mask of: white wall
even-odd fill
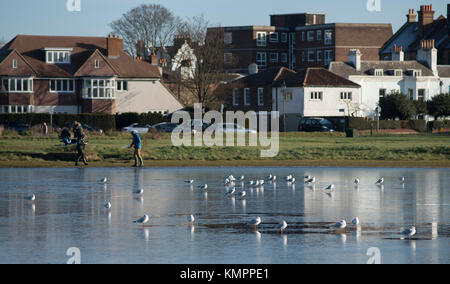
[[[128,91],[124,92],[116,92],[116,104],[117,112],[121,113],[128,112],[133,112],[144,113],[156,111],[168,111],[171,113],[184,107],[183,106],[160,81],[146,81],[128,80]]]

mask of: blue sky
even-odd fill
[[[156,3],[161,4],[172,10],[175,14],[183,18],[203,14],[211,23],[224,26],[249,25],[270,25],[269,15],[279,13],[318,12],[327,14],[327,22],[392,23],[395,31],[405,22],[406,14],[410,8],[419,9],[419,5],[432,4],[437,16],[447,14],[447,1],[439,0],[381,0],[381,12],[369,12],[366,7],[368,0],[245,0],[146,0],[81,0],[81,12],[69,12],[66,8],[66,0],[2,0],[2,8],[0,12],[0,39],[8,41],[18,34],[69,35],[104,36],[110,32],[108,24],[119,17],[128,10],[143,3]]]

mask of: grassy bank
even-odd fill
[[[280,135],[280,151],[278,156],[270,159],[260,158],[261,147],[173,147],[169,135],[145,135],[143,139],[144,149],[143,151],[147,166],[163,167],[168,166],[353,166],[376,167],[450,167],[450,136],[437,134],[431,135],[394,135],[366,136],[355,138],[347,138],[340,134],[320,134],[289,133]],[[75,155],[75,150],[73,146],[63,147],[56,137],[21,136],[11,133],[5,133],[0,139],[0,167],[73,167],[73,159]],[[98,167],[123,167],[131,165],[131,150],[121,148],[130,143],[130,136],[122,133],[116,133],[109,135],[90,135],[87,151],[91,166]]]

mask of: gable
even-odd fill
[[[86,61],[79,69],[75,74],[75,76],[86,76],[107,77],[112,77],[118,75],[116,71],[112,67],[102,54],[96,49],[92,54]],[[99,64],[99,68],[96,68],[95,63],[97,60]]]
[[[4,59],[0,64],[0,75],[7,76],[29,77],[37,74],[35,72],[31,67],[17,51],[13,50]],[[17,63],[17,69],[13,69],[13,63],[14,59]]]

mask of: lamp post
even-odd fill
[[[282,85],[281,85],[283,101],[283,131],[286,132],[286,118],[285,109],[286,93],[287,87],[285,81],[283,81]]]
[[[378,105],[375,110],[377,121],[377,132],[379,132],[380,126],[380,108]]]

